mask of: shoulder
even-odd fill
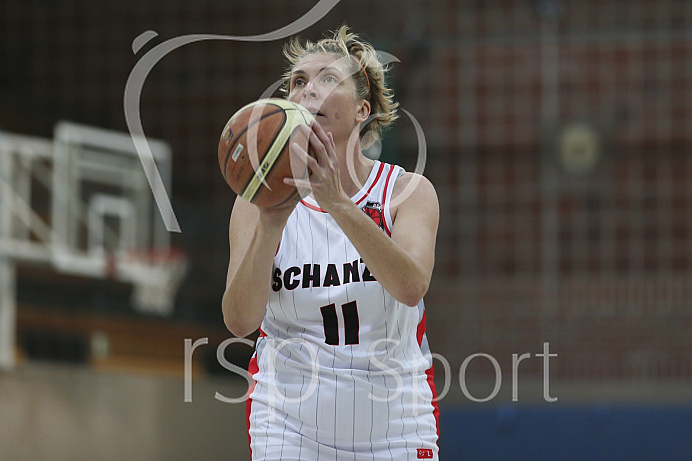
[[[392,200],[390,208],[393,219],[401,207],[408,209],[412,208],[416,210],[430,209],[437,210],[439,206],[437,194],[433,184],[429,179],[422,175],[416,173],[406,172],[395,182],[392,194]]]
[[[412,199],[432,200],[437,202],[437,195],[434,186],[430,180],[424,176],[416,173],[405,172],[398,179],[394,185],[392,199],[394,203],[402,203],[407,200]]]

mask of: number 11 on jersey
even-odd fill
[[[342,312],[344,321],[345,345],[353,345],[359,343],[359,321],[356,301],[351,301],[341,305]],[[336,305],[333,303],[320,308],[322,314],[325,336],[325,343],[329,345],[340,345],[338,318],[336,310]]]

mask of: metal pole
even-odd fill
[[[15,263],[10,255],[0,255],[0,370],[13,368],[15,364],[15,351],[16,307],[15,286],[16,280]],[[5,188],[0,188],[0,240],[10,241],[12,234],[12,225],[13,219],[11,206],[12,202],[12,190]],[[0,180],[7,181],[12,181],[13,157],[2,151],[0,158]]]
[[[5,370],[12,369],[15,365],[16,296],[15,295],[16,277],[15,264],[11,257],[5,256],[0,256],[0,370]]]

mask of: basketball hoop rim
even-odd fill
[[[119,280],[137,284],[148,283],[140,277],[145,276],[147,272],[159,274],[163,271],[169,273],[168,278],[174,278],[174,273],[186,273],[188,261],[188,252],[180,247],[170,247],[166,248],[141,248],[121,250],[105,254],[105,277],[109,280]]]

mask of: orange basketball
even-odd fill
[[[301,105],[282,99],[272,98],[259,100],[243,107],[232,116],[222,132],[218,148],[218,160],[224,178],[234,192],[250,202],[261,207],[278,207],[301,200],[297,188],[282,183],[284,178],[289,177],[304,179],[309,176],[309,171],[304,161],[288,149],[294,141],[313,156],[308,140],[298,128],[303,124],[311,124],[314,120],[313,115]]]

